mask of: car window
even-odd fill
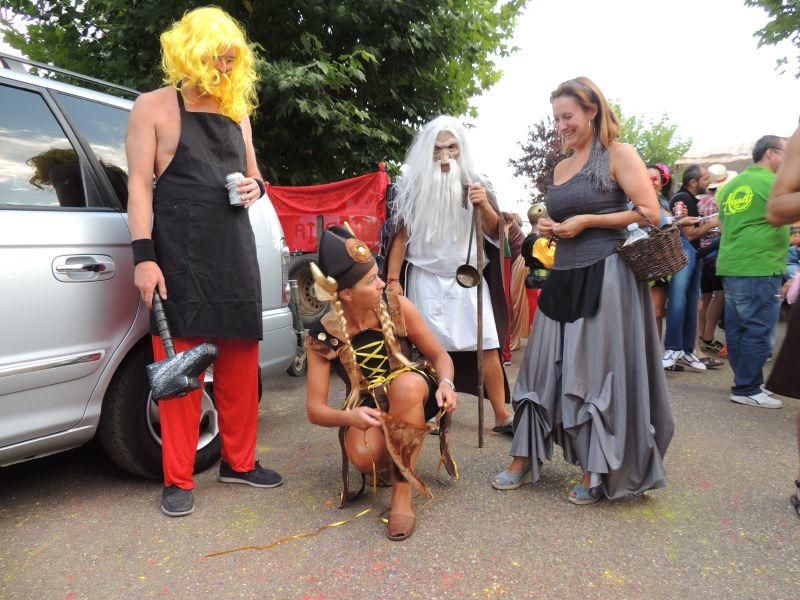
[[[0,206],[53,207],[86,207],[86,174],[77,154],[41,95],[30,91],[0,85],[0,190]]]
[[[123,207],[127,207],[127,163],[125,149],[125,137],[128,125],[129,111],[124,109],[79,97],[60,93],[59,97],[67,111],[90,146],[103,167]]]

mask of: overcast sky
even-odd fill
[[[500,82],[473,104],[480,110],[470,137],[479,168],[493,180],[502,207],[525,213],[528,197],[523,180],[513,177],[507,161],[519,155],[518,143],[526,138],[528,126],[549,114],[549,93],[562,81],[582,74],[597,82],[607,97],[619,100],[626,112],[655,118],[665,111],[679,127],[679,133],[694,140],[693,154],[751,145],[761,135],[768,133],[790,135],[800,117],[800,81],[794,78],[795,63],[784,76],[775,72],[775,60],[782,56],[796,56],[793,45],[759,48],[752,33],[767,21],[763,10],[745,7],[741,0],[531,0],[519,20],[512,44],[520,47],[517,53],[499,62],[504,74]]]
[[[797,125],[800,114],[800,82],[794,78],[794,69],[782,76],[775,71],[775,60],[782,56],[795,57],[796,51],[792,45],[759,48],[752,34],[767,21],[764,10],[744,7],[743,0],[536,0],[531,0],[524,15],[519,19],[513,42],[520,51],[499,63],[505,74],[498,84],[475,102],[479,112],[471,138],[480,169],[494,181],[502,207],[516,209],[524,215],[528,202],[523,180],[513,178],[507,160],[519,155],[518,143],[527,137],[527,128],[550,113],[549,94],[562,81],[583,74],[595,81],[607,97],[617,99],[627,113],[656,117],[665,111],[679,127],[679,132],[695,141],[691,152],[705,153],[734,146],[750,145],[765,133],[789,135]]]

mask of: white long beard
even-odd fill
[[[450,161],[450,172],[442,172],[438,162],[430,176],[428,182],[421,192],[410,215],[403,215],[404,221],[411,226],[408,229],[410,236],[435,245],[442,245],[448,242],[461,242],[466,239],[469,231],[471,212],[464,209],[462,204],[464,193],[460,167],[456,161]]]

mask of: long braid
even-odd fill
[[[400,349],[396,334],[396,330],[395,325],[391,318],[386,302],[382,300],[379,303],[379,308],[378,315],[383,335],[390,355],[403,366],[410,367],[412,364],[403,354]]]
[[[331,299],[331,303],[341,331],[342,339],[345,346],[343,355],[341,359],[346,371],[361,374],[357,361],[357,358],[347,331],[347,323],[344,312],[338,292],[333,292]],[[343,410],[349,410],[359,406],[361,388],[355,383],[351,388],[350,392],[343,405]]]

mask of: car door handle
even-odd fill
[[[90,272],[100,273],[105,271],[107,268],[105,264],[97,263],[73,263],[71,264],[59,265],[55,267],[55,270],[60,273]]]
[[[54,258],[52,265],[52,271],[55,278],[60,281],[67,282],[96,281],[114,278],[116,271],[115,263],[112,258],[106,255],[64,255]]]

